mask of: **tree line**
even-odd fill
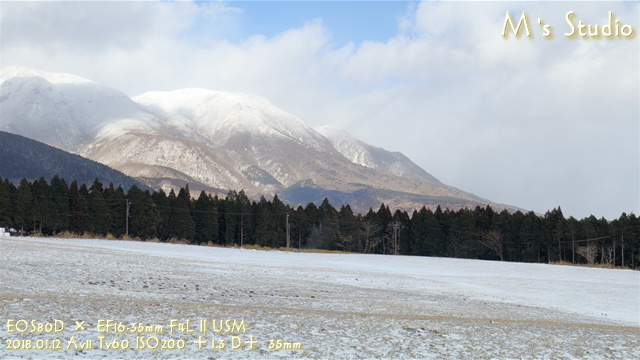
[[[596,263],[637,268],[640,261],[640,219],[634,214],[623,213],[618,219],[608,220],[591,216],[580,220],[564,217],[559,207],[540,215],[530,212],[496,211],[490,206],[456,210],[422,208],[411,213],[391,209],[383,203],[377,210],[371,209],[365,214],[355,214],[347,204],[336,209],[326,199],[320,204],[293,207],[282,202],[277,195],[270,199],[251,200],[243,191],[230,191],[223,197],[201,192],[197,198],[192,198],[188,185],[178,191],[144,190],[134,185],[125,192],[122,187],[106,186],[96,180],[89,186],[74,181],[69,184],[57,175],[48,182],[43,178],[31,182],[23,178],[17,186],[0,176],[0,226],[11,228],[24,235],[35,234],[54,235],[64,232],[121,238],[126,235],[143,240],[154,239],[165,241],[176,239],[195,244],[212,244],[226,246],[254,245],[275,248],[283,247],[337,250],[363,253],[432,256],[526,262],[549,262]]]

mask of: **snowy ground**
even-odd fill
[[[74,239],[0,238],[0,359],[260,359],[265,358],[350,359],[640,359],[640,272],[537,264],[525,264],[419,257],[346,254],[323,254],[217,248],[153,243]],[[230,320],[230,327],[220,329],[220,320]],[[122,328],[106,326],[108,319]],[[130,349],[113,349],[117,344],[126,347]],[[84,330],[75,328],[84,321]],[[63,323],[65,331],[56,331]],[[252,339],[258,342],[250,350]]]

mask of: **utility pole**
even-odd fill
[[[572,230],[572,263],[575,264],[575,237]]]
[[[393,224],[394,248],[394,253],[396,256],[399,252],[398,251],[398,239],[397,239],[398,223],[396,220]]]
[[[624,267],[624,235],[621,235],[621,247],[622,245],[621,254],[621,266]]]
[[[613,243],[613,264],[615,268],[616,262],[616,244],[615,237],[612,239]]]
[[[243,213],[241,213],[240,230],[240,246],[242,249],[243,245],[244,232],[243,217]]]
[[[131,202],[127,200],[126,201],[126,225],[125,236],[129,237],[129,218],[130,206]]]
[[[286,216],[286,247],[289,248],[290,248],[290,230],[289,217],[289,213],[287,213]]]

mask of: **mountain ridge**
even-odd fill
[[[56,175],[68,181],[76,181],[80,184],[85,184],[89,185],[96,179],[107,185],[112,182],[116,186],[122,186],[125,191],[134,185],[144,189],[148,188],[138,181],[129,177],[122,173],[107,166],[71,153],[67,152],[23,136],[0,131],[0,176],[16,184],[23,178],[31,181],[43,177],[48,181]]]
[[[244,190],[251,196],[282,194],[281,200],[300,204],[315,201],[318,195],[326,194],[364,204],[356,210],[363,212],[368,210],[365,204],[383,203],[407,210],[428,206],[435,207],[445,199],[459,199],[451,202],[453,208],[489,204],[504,207],[442,183],[399,152],[391,152],[365,143],[345,132],[326,128],[313,129],[301,119],[278,108],[266,99],[260,96],[201,89],[184,89],[166,92],[149,92],[130,98],[121,92],[78,77],[27,71],[11,68],[0,75],[0,110],[5,115],[0,122],[0,129],[20,134],[83,156],[116,169],[142,181],[149,186],[166,190],[188,182],[193,190]],[[42,128],[56,128],[55,132],[38,131]],[[309,191],[308,184],[318,188]],[[62,78],[70,81],[55,81]]]

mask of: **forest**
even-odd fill
[[[243,191],[230,191],[223,198],[202,192],[196,197],[191,196],[188,185],[178,191],[144,190],[134,185],[126,191],[121,187],[107,186],[96,180],[89,186],[74,181],[69,184],[62,178],[55,176],[48,182],[43,178],[31,182],[23,178],[17,186],[0,176],[0,226],[13,229],[20,235],[54,235],[64,233],[112,238],[136,238],[142,240],[177,241],[200,245],[239,246],[335,250],[361,253],[430,256],[522,262],[562,262],[626,267],[636,269],[640,263],[640,219],[634,214],[622,213],[618,219],[609,220],[592,216],[579,220],[572,217],[565,218],[559,207],[540,215],[533,212],[496,211],[489,206],[455,210],[422,208],[411,213],[391,209],[384,204],[363,214],[355,214],[347,204],[336,209],[326,199],[319,204],[293,207],[282,202],[276,194],[272,199],[251,200]]]

